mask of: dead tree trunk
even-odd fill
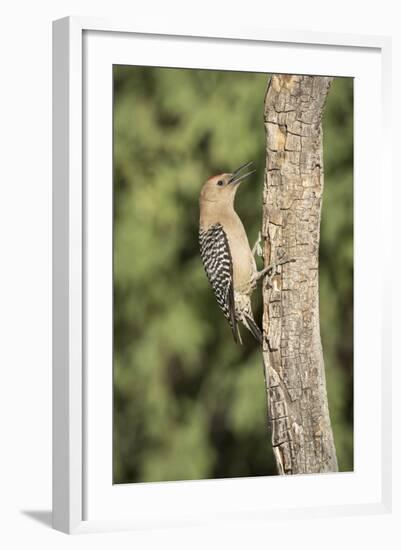
[[[278,266],[270,285],[264,285],[263,295],[264,305],[263,327],[264,333],[264,364],[273,449],[279,474],[330,472],[338,471],[335,448],[329,416],[319,322],[318,266],[320,223],[323,183],[323,151],[321,118],[326,98],[332,78],[289,75],[273,75],[266,94],[264,115],[267,143],[263,205],[263,232],[265,265],[282,260],[296,260]]]

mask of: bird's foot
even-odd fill
[[[263,257],[263,250],[261,245],[262,239],[261,233],[259,230],[257,239],[252,249],[252,255],[254,256]]]
[[[272,263],[268,266],[255,274],[255,282],[259,281],[262,277],[265,278],[266,284],[269,288],[273,288],[273,279],[275,275],[279,273],[279,266],[297,261],[293,258],[289,259],[282,259],[278,261]]]

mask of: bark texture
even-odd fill
[[[263,289],[264,309],[263,323],[264,337],[263,352],[270,424],[272,431],[272,442],[279,474],[330,472],[338,471],[335,448],[329,416],[319,322],[318,265],[321,208],[323,187],[323,149],[321,120],[325,102],[332,78],[326,77],[287,75],[273,75],[265,97],[265,124],[267,143],[263,206],[263,233],[265,265],[292,258],[296,261],[278,266],[270,287],[266,284]]]

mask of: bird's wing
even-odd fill
[[[199,237],[201,257],[206,273],[214,292],[217,301],[232,329],[233,335],[236,342],[240,339],[239,331],[235,315],[235,309],[233,279],[233,269],[232,258],[227,237],[222,225],[218,223],[211,226],[206,230],[200,229]]]

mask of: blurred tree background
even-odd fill
[[[198,246],[198,195],[202,184],[210,175],[230,171],[250,159],[256,163],[257,173],[242,185],[237,195],[236,208],[245,223],[252,246],[261,224],[265,141],[262,109],[269,75],[252,73],[123,66],[114,66],[114,443],[113,475],[115,483],[268,475],[276,474],[268,430],[262,360],[260,350],[251,336],[243,331],[244,346],[235,345],[230,328],[217,305],[201,264]],[[353,470],[353,79],[335,78],[329,94],[324,121],[325,183],[321,229],[320,278],[321,333],[325,360],[329,403],[340,470]],[[260,292],[254,292],[255,317],[261,320]]]

